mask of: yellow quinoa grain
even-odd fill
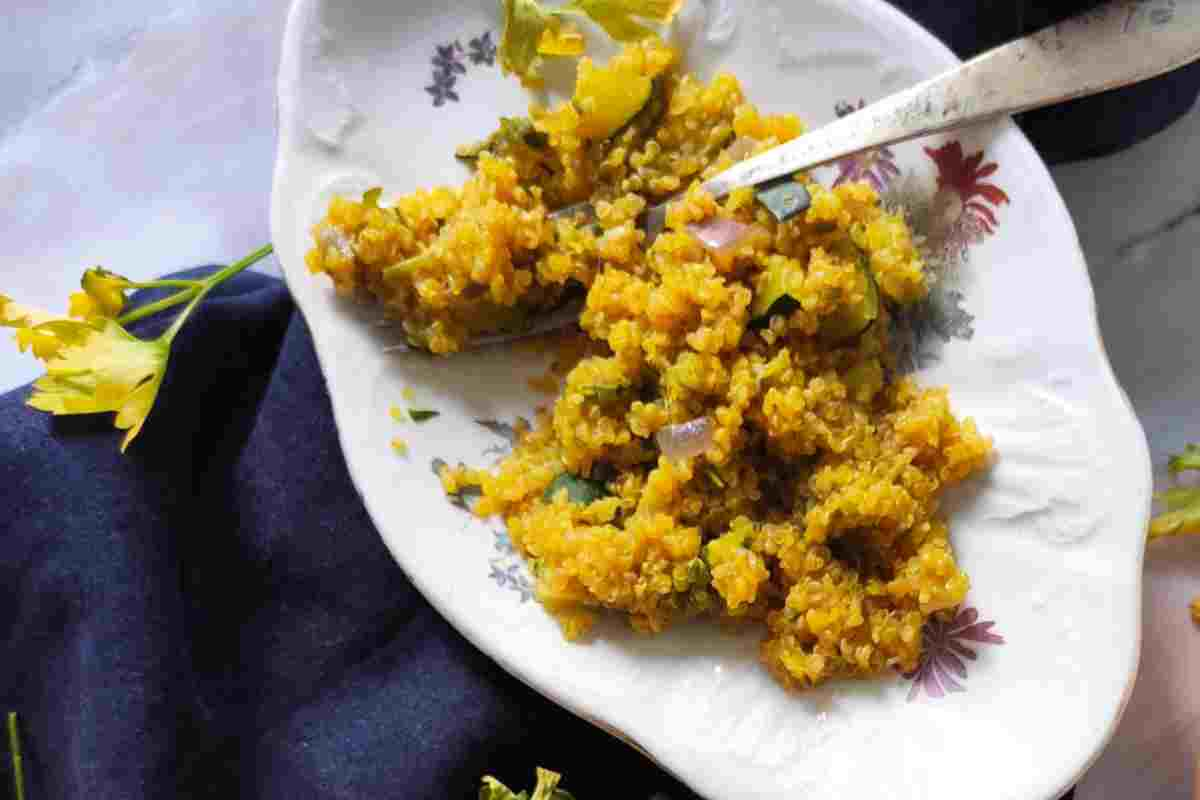
[[[315,230],[307,266],[329,276],[338,292],[379,303],[414,342],[440,354],[462,349],[473,334],[515,326],[578,292],[587,294],[578,331],[521,345],[556,354],[549,374],[530,383],[556,397],[493,470],[445,466],[438,475],[448,495],[479,490],[475,514],[502,517],[514,546],[533,568],[537,597],[571,641],[587,635],[601,610],[622,615],[634,630],[651,635],[697,615],[755,625],[764,632],[760,658],[781,683],[796,687],[917,668],[925,623],[963,603],[970,582],[955,560],[948,524],[939,511],[940,492],[988,466],[993,446],[971,420],[955,416],[947,391],[897,376],[888,309],[920,301],[928,292],[921,255],[903,215],[882,209],[877,192],[866,182],[823,187],[802,175],[813,200],[806,214],[779,224],[743,189],[718,202],[700,188],[700,178],[801,134],[796,117],[763,115],[747,101],[736,78],[721,73],[708,82],[672,71],[678,55],[654,39],[629,46],[605,68],[586,63],[575,103],[531,108],[528,119],[489,138],[464,186],[415,191],[388,208],[337,197]],[[642,87],[651,78],[658,115],[601,105],[611,74]],[[688,227],[720,219],[739,222],[747,234],[728,252],[709,252]],[[644,208],[680,191],[662,234],[649,246],[635,223]],[[878,288],[878,316],[847,336],[829,337],[830,326],[864,305],[873,286]],[[587,198],[597,220],[550,220],[550,210]],[[682,456],[667,453],[681,430],[704,430],[702,445]],[[792,297],[791,310],[768,315],[774,291]]]

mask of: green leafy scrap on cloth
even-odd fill
[[[574,800],[573,796],[565,790],[558,788],[558,784],[561,778],[560,774],[538,767],[537,772],[537,784],[531,796],[527,790],[516,793],[491,776],[485,776],[482,780],[482,785],[479,796],[480,800]]]

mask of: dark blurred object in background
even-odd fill
[[[1017,120],[1047,162],[1052,164],[1106,155],[1131,145],[1159,131],[1184,114],[1193,105],[1200,90],[1200,62],[1153,80],[1104,94],[1020,115]],[[950,46],[963,60],[1100,4],[1093,0],[1052,0],[1048,2],[989,0],[890,0]]]

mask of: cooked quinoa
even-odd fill
[[[571,640],[585,636],[600,610],[624,614],[635,629],[651,634],[693,617],[736,619],[763,627],[762,661],[791,687],[918,667],[923,625],[931,615],[948,613],[964,600],[970,582],[957,565],[939,505],[939,493],[987,465],[991,442],[952,412],[947,393],[896,376],[888,310],[921,300],[927,291],[921,259],[902,215],[882,209],[876,191],[864,183],[827,188],[800,176],[812,198],[809,210],[787,223],[778,223],[747,188],[718,201],[701,191],[698,180],[801,133],[796,117],[759,115],[732,76],[720,74],[707,84],[674,71],[675,53],[655,39],[628,48],[605,68],[583,62],[575,100],[554,109],[532,108],[528,120],[508,120],[489,141],[464,150],[476,171],[462,188],[416,192],[383,209],[374,197],[335,200],[316,232],[309,265],[331,277],[339,291],[370,297],[402,322],[410,338],[438,354],[459,350],[481,326],[540,312],[574,290],[587,292],[580,325],[588,341],[574,344],[559,395],[496,468],[447,467],[440,474],[447,493],[481,487],[476,514],[501,516],[536,577],[538,598]],[[678,193],[664,232],[648,248],[635,222],[643,208]],[[670,458],[659,442],[697,421],[705,430],[701,452]],[[598,102],[623,103],[606,83],[638,78],[652,87],[638,108],[612,109]],[[743,233],[731,248],[705,247],[695,230],[716,221],[736,222]],[[550,209],[583,199],[593,200],[596,224],[548,218]],[[870,292],[878,306],[864,326],[846,329]]]

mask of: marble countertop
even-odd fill
[[[229,262],[268,240],[268,205],[274,150],[274,77],[287,0],[266,0],[252,4],[230,0],[133,0],[118,4],[96,0],[17,0],[0,32],[0,225],[6,236],[2,289],[28,303],[56,308],[76,285],[81,270],[96,263],[138,279],[205,262]],[[1194,110],[1171,129],[1117,156],[1055,168],[1054,176],[1075,220],[1093,278],[1105,342],[1115,369],[1144,425],[1161,483],[1167,454],[1200,437],[1200,349],[1194,345],[1200,294],[1200,164],[1193,155],[1200,140],[1200,110]],[[1192,765],[1200,749],[1200,633],[1189,619],[1187,604],[1200,590],[1200,540],[1168,543],[1148,549],[1141,675],[1116,738],[1080,786],[1078,798],[1190,797]],[[0,347],[0,391],[19,386],[39,374],[36,362]]]

